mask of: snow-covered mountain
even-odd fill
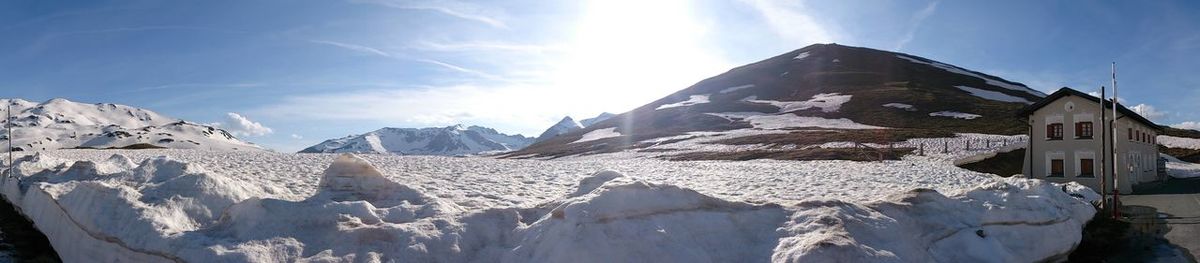
[[[1022,84],[991,75],[913,55],[866,48],[827,44],[816,44],[732,69],[620,115],[622,122],[604,121],[540,141],[526,148],[508,155],[514,157],[557,157],[587,154],[632,151],[655,154],[670,159],[843,159],[851,150],[826,150],[825,143],[841,144],[896,142],[917,138],[952,137],[955,133],[1022,134],[1028,127],[1015,113],[1020,109],[1042,98],[1045,94]]]
[[[550,127],[546,130],[540,135],[536,138],[535,142],[541,142],[553,137],[573,131],[581,129],[584,127],[582,124],[576,121],[569,116],[565,116],[562,120]]]
[[[479,126],[471,126],[455,125],[446,127],[416,128],[385,128],[359,135],[353,135],[341,138],[328,140],[300,151],[300,153],[386,153],[406,155],[470,155],[488,152],[502,152],[520,149],[533,143],[533,139],[519,135],[509,135],[500,133],[493,129]]]
[[[65,99],[57,98],[42,103],[38,103],[17,99],[0,99],[0,119],[8,115],[7,108],[11,106],[13,130],[13,151],[35,151],[74,148],[116,148],[137,147],[218,150],[263,150],[260,146],[240,140],[224,130],[214,127],[172,118],[147,110],[124,105],[102,103],[92,104],[73,102]],[[7,130],[0,129],[0,139],[8,140]],[[0,120],[1,125],[9,120]]]
[[[605,112],[597,116],[592,118],[582,120],[577,122],[569,116],[565,117],[557,123],[549,128],[536,138],[535,142],[540,142],[554,137],[563,134],[582,129],[610,118],[617,115],[616,114]]]

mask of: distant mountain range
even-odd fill
[[[220,150],[226,151],[241,150],[263,150],[260,146],[241,140],[224,130],[215,127],[172,118],[147,110],[123,105],[103,103],[92,104],[80,103],[58,98],[39,103],[18,99],[0,99],[0,118],[7,116],[6,108],[11,107],[13,120],[0,120],[0,125],[12,121],[14,128],[13,151],[34,151],[79,148],[162,148]],[[6,129],[0,129],[0,140],[6,140],[10,137]]]
[[[669,159],[748,159],[769,158],[792,159],[815,158],[836,158],[811,148],[824,142],[847,141],[896,141],[908,138],[950,136],[954,133],[1021,134],[1027,130],[1026,124],[1014,113],[1047,95],[1019,83],[945,63],[907,54],[832,44],[817,44],[733,69],[620,115],[622,122],[603,122],[578,129],[566,119],[546,133],[566,132],[550,137],[543,136],[541,141],[506,156],[513,157],[553,157],[626,151],[656,153]],[[738,145],[753,148],[755,152],[741,155],[701,150],[706,145]]]
[[[453,125],[455,126],[428,128],[384,128],[363,134],[328,140],[300,151],[300,153],[367,153],[413,155],[447,155],[451,156],[480,154],[492,152],[504,152],[520,149],[533,143],[534,139],[518,135],[509,135],[500,133],[493,129],[479,126],[473,126]]]

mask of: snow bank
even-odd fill
[[[1200,164],[1186,162],[1172,156],[1164,154],[1159,155],[1167,160],[1166,164],[1167,174],[1175,178],[1195,178],[1200,177]]]
[[[981,115],[966,113],[951,111],[941,111],[937,112],[929,113],[929,116],[934,116],[949,117],[961,119],[968,119],[968,120],[977,118],[982,117]]]
[[[1156,137],[1158,144],[1168,147],[1172,148],[1176,148],[1195,149],[1200,150],[1200,139],[1193,138],[1179,137],[1163,135],[1160,135]]]
[[[809,52],[803,52],[798,54],[792,59],[795,60],[801,60],[808,57],[810,55]]]
[[[947,196],[935,191],[917,189],[879,201],[860,204],[831,200],[817,200],[800,203],[781,231],[784,236],[771,259],[776,262],[1030,262],[1063,259],[1079,243],[1081,230],[1096,211],[1087,201],[1074,197],[1063,189],[1086,189],[1074,183],[1062,186],[1045,181],[1011,178],[980,186],[972,190]]]
[[[661,105],[655,109],[659,110],[678,107],[692,106],[691,105],[706,103],[710,102],[709,99],[709,95],[691,95],[688,100],[680,102],[668,104]]]
[[[601,129],[594,130],[584,134],[580,139],[571,143],[577,143],[598,140],[607,138],[618,137],[622,135],[616,131],[616,126],[611,128]]]
[[[1023,98],[1009,95],[1000,92],[984,90],[976,88],[965,86],[954,86],[959,89],[967,92],[974,96],[985,99],[1004,102],[1015,102],[1029,104],[1033,104],[1033,103]]]
[[[17,165],[17,178],[6,178],[0,188],[48,237],[65,261],[179,262],[279,262],[302,261],[345,262],[409,261],[424,262],[621,262],[636,261],[669,262],[952,261],[1023,262],[1059,259],[1079,242],[1079,231],[1094,213],[1086,187],[1022,179],[997,179],[960,191],[913,190],[886,198],[860,203],[829,199],[810,200],[788,205],[731,201],[677,185],[651,182],[612,171],[601,171],[580,179],[573,192],[533,206],[497,207],[466,211],[442,198],[405,183],[419,178],[386,174],[368,160],[349,155],[337,156],[322,174],[315,193],[302,200],[277,200],[268,185],[246,184],[198,165],[169,158],[149,158],[130,168],[123,156],[99,163],[63,159],[40,155],[23,157]]]

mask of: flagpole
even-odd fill
[[[1106,160],[1107,152],[1105,152],[1108,142],[1108,137],[1110,132],[1107,131],[1108,127],[1108,117],[1106,116],[1106,112],[1103,108],[1103,103],[1105,99],[1106,87],[1101,86],[1100,96],[1101,100],[1100,105],[1101,119],[1099,131],[1100,131],[1101,147],[1100,159],[1101,163],[1100,179],[1101,195],[1106,196],[1108,185],[1109,185],[1108,180],[1111,177],[1107,175],[1108,164],[1112,160]],[[1103,197],[1101,200],[1101,207],[1104,209],[1109,209],[1111,205],[1108,201],[1108,197]]]

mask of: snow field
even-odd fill
[[[743,162],[670,162],[646,160],[545,161],[369,155],[360,157],[319,154],[228,153],[166,150],[144,151],[98,151],[76,150],[50,152],[21,158],[16,177],[4,180],[3,194],[23,209],[49,237],[66,261],[101,259],[140,261],[376,261],[501,262],[624,261],[688,262],[701,261],[770,261],[781,262],[836,260],[898,261],[1037,261],[1061,257],[1077,243],[1082,224],[1095,212],[1088,203],[1096,195],[1073,183],[1063,186],[1036,180],[1004,179],[955,168],[944,162],[753,161]],[[627,173],[604,170],[607,166]]]
[[[594,130],[584,134],[580,139],[571,143],[577,143],[598,140],[608,138],[617,137],[621,136],[621,133],[616,131],[617,127],[610,128],[600,129]]]
[[[975,77],[983,80],[988,84],[994,86],[1012,90],[1025,92],[1038,97],[1045,97],[1046,94],[1027,87],[1007,83],[983,76],[955,66],[937,62],[927,62],[903,55],[896,55],[896,57],[914,63],[930,65],[952,73]]]
[[[886,107],[901,109],[908,111],[915,111],[916,109],[913,105],[901,103],[888,103],[881,106]]]

